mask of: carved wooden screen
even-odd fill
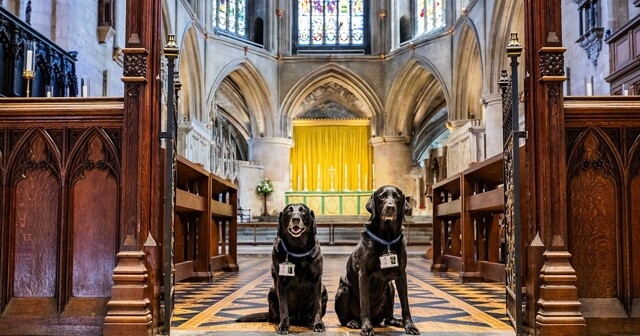
[[[620,195],[618,170],[619,166],[614,158],[615,148],[607,136],[593,129],[584,132],[576,141],[570,154],[568,169],[569,197],[569,251],[572,256],[572,264],[578,276],[578,295],[582,298],[610,298],[617,296],[617,257],[618,243],[617,238],[620,232],[619,195]],[[620,131],[617,129],[612,129],[611,133]]]

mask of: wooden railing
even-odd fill
[[[196,280],[206,280],[211,278],[211,272],[218,270],[237,270],[237,187],[233,184],[214,175],[205,170],[201,165],[192,162],[179,155],[177,161],[176,220],[174,225],[176,281],[187,279]]]
[[[502,153],[483,161],[475,164],[460,173],[454,175],[434,185],[433,192],[434,213],[433,218],[433,260],[432,269],[437,271],[452,270],[460,273],[461,281],[483,281],[487,280],[504,282],[505,277],[504,264],[504,234],[501,224],[504,209],[503,164]]]
[[[22,21],[0,5],[0,97],[26,97],[26,80],[21,76],[24,68],[24,43],[28,41],[37,41],[37,47],[34,68],[35,76],[31,83],[31,97],[45,97],[47,92],[45,87],[50,84],[52,97],[75,97],[78,93],[75,60],[76,53],[66,51]]]
[[[32,334],[44,331],[48,334],[100,334],[113,284],[112,276],[116,265],[116,255],[126,236],[121,217],[123,191],[122,187],[123,133],[123,100],[94,98],[89,101],[72,98],[54,98],[45,100],[29,99],[0,99],[0,169],[1,173],[0,225],[0,334]]]

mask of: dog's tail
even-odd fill
[[[256,313],[250,314],[240,317],[235,321],[237,322],[266,322],[270,321],[268,312],[264,312],[262,313]]]

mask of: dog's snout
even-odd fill
[[[387,204],[386,207],[387,210],[395,210],[395,208],[396,208],[394,204],[390,203],[391,204]]]
[[[298,224],[299,224],[301,220],[299,217],[296,217],[292,218],[292,223],[297,225]]]

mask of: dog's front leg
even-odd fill
[[[370,281],[371,275],[362,270],[361,268],[358,275],[359,277],[360,310],[361,324],[361,336],[373,336],[374,332],[370,318],[371,311],[370,310],[370,302],[369,298],[370,292]]]
[[[279,334],[289,334],[289,330],[290,326],[288,310],[287,286],[282,279],[279,279],[277,286],[278,292],[279,310],[279,314],[280,320],[277,332]]]
[[[415,335],[419,335],[420,333],[418,329],[412,321],[409,305],[408,299],[408,295],[407,276],[405,271],[403,270],[400,275],[396,281],[396,285],[398,292],[402,310],[402,317],[406,334]]]
[[[322,283],[320,277],[315,285],[315,295],[313,295],[313,307],[315,314],[313,325],[314,332],[325,332],[325,326],[322,320],[322,308],[321,304],[322,296]]]

